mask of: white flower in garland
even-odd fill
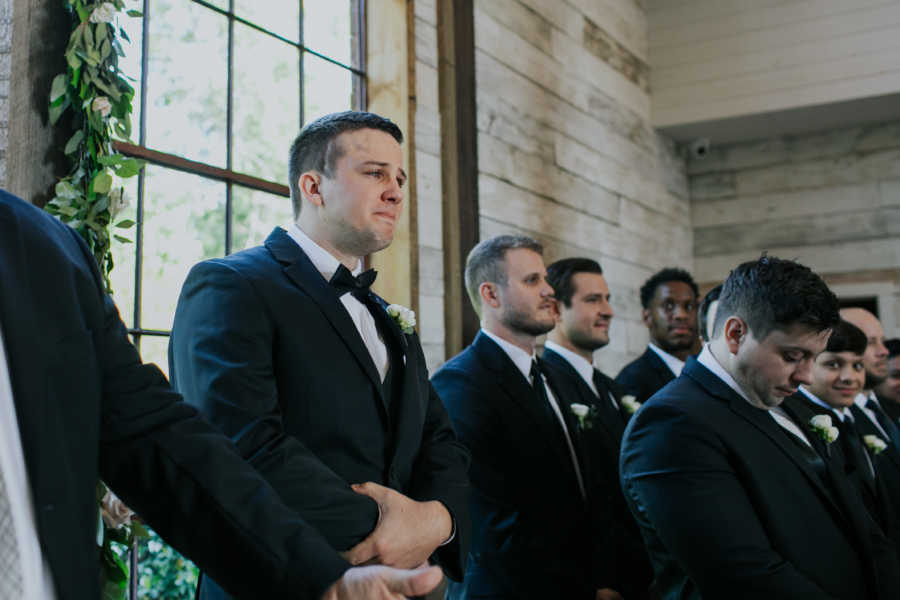
[[[863,440],[867,447],[876,455],[880,453],[885,450],[887,446],[886,442],[876,435],[863,435]]]
[[[386,309],[388,313],[396,322],[404,334],[412,334],[416,325],[416,320],[414,311],[408,308],[398,304],[391,304]]]
[[[839,429],[833,425],[830,415],[816,415],[810,419],[809,423],[815,433],[824,441],[829,444],[835,441],[839,435]]]
[[[117,9],[115,5],[109,2],[104,2],[95,8],[90,17],[90,22],[95,23],[109,23],[113,21],[117,12]]]
[[[625,411],[629,414],[634,414],[641,407],[642,403],[636,400],[635,396],[631,395],[625,395],[621,398],[620,402]]]
[[[92,101],[91,106],[92,111],[99,112],[102,117],[106,117],[110,114],[111,110],[111,105],[107,97],[103,96],[98,96]]]

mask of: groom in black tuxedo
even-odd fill
[[[392,589],[391,599],[426,591],[439,583],[439,569],[408,573],[384,567],[353,568],[333,550],[322,535],[285,506],[278,494],[240,457],[235,447],[175,394],[156,365],[142,364],[108,295],[91,252],[78,233],[41,210],[0,190],[0,431],[0,598],[91,600],[99,599],[96,483],[99,476],[169,542],[237,594],[255,598],[295,598],[317,600],[385,598],[384,589]]]
[[[838,323],[838,300],[817,275],[795,262],[766,257],[735,267],[723,286],[711,340],[697,359],[689,359],[681,376],[640,408],[627,427],[619,466],[624,493],[642,530],[653,563],[661,596],[665,598],[797,598],[888,599],[900,595],[900,570],[895,549],[871,518],[859,496],[846,479],[825,464],[778,405],[802,384],[809,384],[813,360],[825,347],[832,328]]]
[[[578,403],[588,408],[589,428],[583,428],[582,437],[592,464],[594,505],[605,502],[613,517],[600,522],[608,529],[595,532],[594,536],[611,542],[597,545],[593,569],[598,580],[607,582],[602,586],[620,591],[626,599],[648,598],[652,570],[639,530],[627,507],[618,482],[618,459],[622,436],[634,403],[622,403],[623,392],[613,380],[593,366],[593,353],[609,343],[613,310],[610,304],[610,291],[601,267],[596,261],[586,258],[565,258],[547,266],[547,280],[554,289],[556,325],[547,337],[542,362],[560,394],[570,403]]]
[[[465,270],[466,288],[483,327],[471,345],[436,372],[432,380],[462,441],[472,452],[472,484],[471,505],[473,539],[463,584],[451,584],[448,596],[453,599],[618,599],[622,596],[608,587],[614,580],[605,569],[597,569],[596,555],[612,546],[611,523],[613,516],[608,497],[609,482],[600,464],[597,474],[605,479],[595,483],[595,468],[568,397],[562,396],[534,352],[536,337],[554,327],[552,289],[546,281],[541,247],[535,240],[522,236],[500,236],[480,242],[469,254]]]
[[[403,201],[402,134],[394,123],[371,113],[347,112],[325,116],[305,126],[291,147],[289,173],[295,222],[274,230],[262,246],[196,265],[189,274],[179,300],[169,349],[172,380],[188,401],[232,439],[242,453],[276,489],[286,503],[311,523],[354,564],[370,562],[409,568],[434,558],[452,578],[461,579],[466,542],[467,451],[457,440],[443,406],[429,384],[425,361],[409,310],[388,312],[386,303],[369,290],[375,271],[362,272],[362,258],[391,244]],[[202,598],[222,597],[215,583],[206,578],[200,587]]]

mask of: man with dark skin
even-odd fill
[[[652,276],[641,288],[642,318],[648,329],[650,339],[647,350],[639,357],[624,367],[616,378],[616,382],[623,388],[626,394],[634,396],[638,403],[642,403],[670,381],[679,375],[686,359],[691,355],[697,340],[697,325],[698,287],[688,272],[678,268],[666,268]]]

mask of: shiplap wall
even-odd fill
[[[596,353],[596,363],[610,375],[646,348],[647,332],[640,320],[639,287],[655,270],[672,265],[691,269],[693,238],[684,164],[670,141],[657,135],[650,126],[650,98],[648,93],[647,28],[643,2],[635,0],[475,0],[475,17],[480,223],[481,238],[504,233],[526,233],[545,243],[547,262],[570,256],[587,256],[600,260],[610,284],[615,314],[611,331],[612,344]]]
[[[667,126],[877,96],[900,91],[900,0],[680,0],[652,0],[648,1],[650,82],[654,126]]]
[[[771,139],[710,149],[708,158],[691,161],[688,167],[692,204],[696,274],[698,281],[709,283],[720,281],[735,264],[757,257],[762,249],[780,257],[797,259],[817,271],[844,296],[868,295],[875,289],[888,335],[900,335],[900,152],[900,121],[890,123],[832,131],[813,135]]]

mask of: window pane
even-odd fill
[[[325,114],[352,109],[353,105],[353,91],[352,72],[346,69],[307,53],[304,57],[304,115],[305,123]]]
[[[281,183],[287,182],[287,158],[290,145],[299,130],[299,50],[295,47],[236,22],[234,40],[235,74],[234,128],[234,170]]]
[[[119,36],[121,45],[125,56],[118,59],[119,69],[128,79],[135,90],[135,94],[132,101],[132,113],[131,124],[132,130],[131,141],[139,142],[139,136],[141,85],[141,74],[143,26],[143,19],[139,17],[130,17],[124,16],[119,19],[119,24],[129,37],[130,42]],[[142,9],[142,4],[138,2],[131,2],[125,5],[129,9]]]
[[[146,169],[144,227],[144,242],[142,282],[142,329],[170,330],[179,293],[190,268],[203,259],[224,255],[226,184],[194,175],[150,165]]]
[[[285,197],[234,185],[232,208],[233,219],[232,232],[232,248],[234,252],[250,247],[261,245],[276,226],[287,227],[293,220],[293,216],[290,199]]]
[[[126,229],[112,228],[111,232],[132,241],[128,244],[111,238],[111,251],[113,259],[113,268],[110,274],[110,279],[113,292],[113,298],[119,310],[121,318],[127,327],[133,327],[135,279],[135,253],[136,225]],[[127,203],[126,207],[118,212],[114,218],[115,224],[124,220],[137,221],[137,202],[138,176],[122,180],[124,191],[124,198]]]
[[[242,18],[294,42],[298,41],[300,25],[300,8],[301,0],[235,0],[235,15]]]
[[[303,9],[304,46],[309,49],[345,64],[356,66],[351,60],[356,58],[354,50],[354,46],[358,44],[354,35],[356,32],[353,23],[357,1],[353,0],[304,0]]]
[[[168,378],[169,374],[168,367],[168,348],[169,336],[158,336],[142,335],[140,339],[140,354],[143,362],[156,364]]]
[[[226,160],[227,17],[191,1],[157,0],[152,3],[149,18],[149,58],[147,124],[147,146],[224,168]]]

